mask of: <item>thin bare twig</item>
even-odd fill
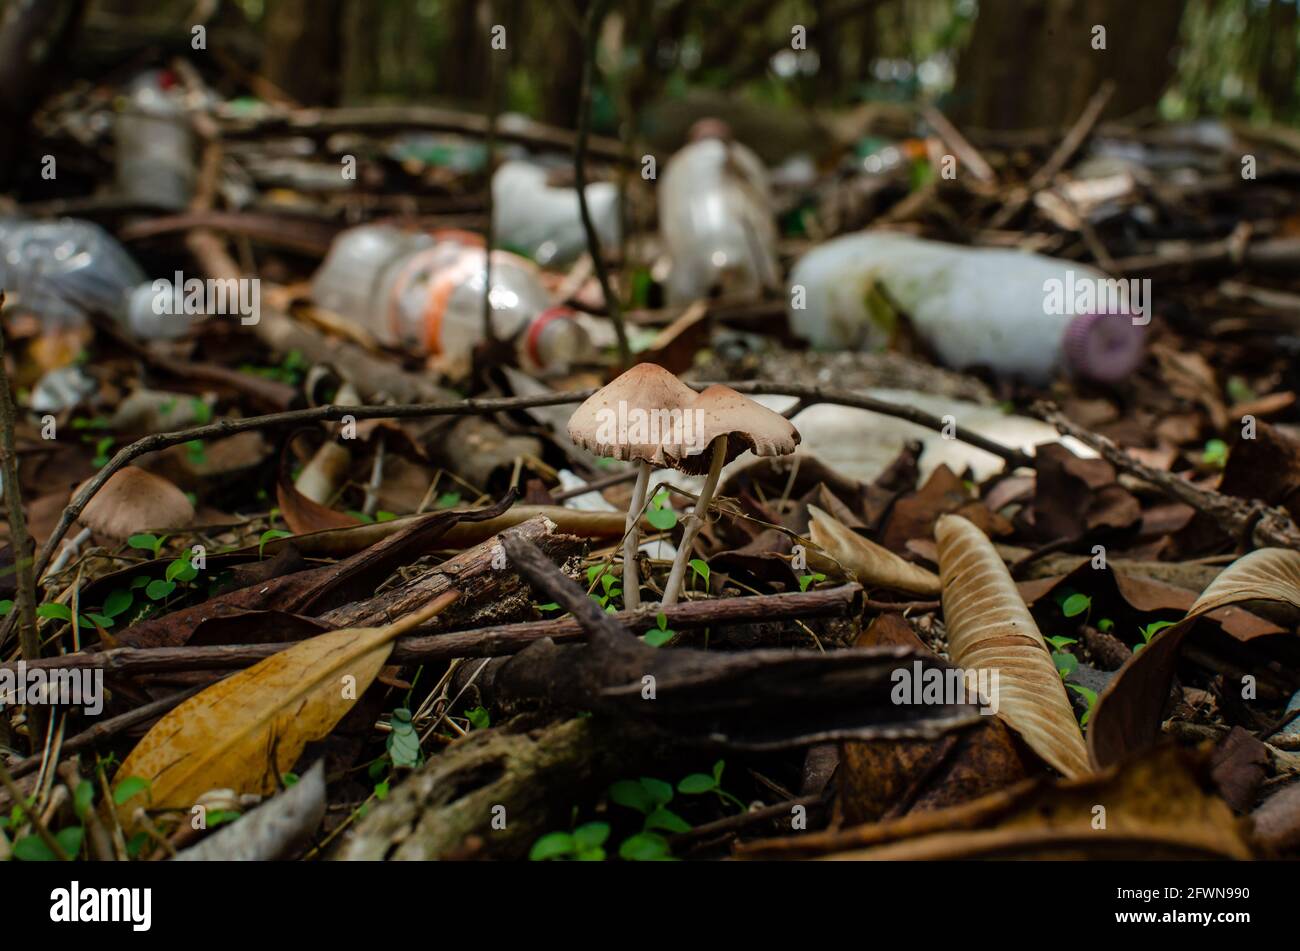
[[[0,326],[0,448],[3,452],[3,490],[9,518],[9,542],[13,553],[16,576],[16,609],[5,624],[19,623],[18,637],[21,654],[25,660],[34,661],[40,658],[40,645],[35,612],[35,577],[28,551],[30,541],[25,520],[19,484],[15,440],[16,414],[4,361],[4,333]],[[33,751],[44,733],[45,712],[38,706],[29,703],[26,709]],[[0,315],[3,311],[5,294],[0,289]],[[6,638],[0,635],[0,646]],[[11,629],[6,626],[4,635]]]
[[[1017,198],[1003,207],[990,223],[989,228],[996,229],[1003,227],[1019,212],[1035,193],[1048,186],[1058,173],[1063,169],[1092,131],[1113,94],[1115,90],[1114,81],[1106,80],[1091,98],[1078,118],[1044,165],[1037,170]]]

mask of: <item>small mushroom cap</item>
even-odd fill
[[[658,467],[671,467],[690,474],[707,472],[711,459],[709,449],[717,438],[727,439],[726,463],[750,449],[762,457],[792,453],[801,440],[798,431],[782,416],[725,386],[713,385],[698,394],[666,370],[654,364],[638,364],[597,392],[574,411],[567,430],[573,442],[600,456],[630,461],[644,461]]]
[[[663,367],[646,362],[632,367],[583,402],[569,419],[568,432],[574,443],[599,456],[628,461],[644,461],[658,467],[673,466],[672,458],[681,453],[681,447],[673,442],[673,429],[658,424],[675,409],[679,413],[695,399],[696,393]]]
[[[785,417],[726,386],[714,384],[696,395],[692,408],[702,411],[702,437],[692,441],[687,452],[675,460],[674,467],[691,474],[701,474],[709,469],[711,453],[706,451],[717,438],[725,438],[727,442],[724,464],[729,463],[747,450],[752,450],[756,456],[774,456],[792,454],[802,439],[798,431]]]
[[[81,514],[79,521],[97,534],[118,541],[149,529],[174,530],[188,526],[194,519],[194,509],[182,491],[169,481],[140,468],[129,465],[115,473],[92,498]]]

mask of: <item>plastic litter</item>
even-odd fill
[[[437,357],[453,367],[467,361],[483,334],[483,301],[486,255],[480,236],[456,230],[415,235],[387,225],[364,225],[339,234],[312,283],[316,303],[356,322],[382,345],[416,354]],[[493,332],[498,339],[515,341],[522,367],[538,372],[560,371],[592,355],[586,332],[567,309],[553,307],[533,263],[509,252],[494,250],[491,254],[491,291],[489,295]]]
[[[866,232],[831,240],[805,255],[791,272],[788,312],[793,331],[821,349],[880,349],[890,342],[899,308],[945,363],[959,369],[984,365],[998,374],[1044,384],[1061,367],[1075,375],[1113,384],[1129,376],[1142,359],[1150,301],[1130,294],[1131,308],[1106,308],[1113,289],[1128,285],[1085,266],[1020,251],[962,247],[885,232]],[[1080,311],[1078,289],[1091,286],[1095,309]],[[1052,307],[1051,282],[1059,282],[1061,307]],[[1148,308],[1146,315],[1130,317],[1136,307]]]
[[[673,263],[667,286],[669,303],[682,304],[718,293],[727,297],[756,297],[765,288],[779,288],[779,279],[775,256],[776,228],[767,174],[761,160],[748,148],[731,140],[723,125],[706,120],[696,125],[695,140],[676,153],[665,168],[658,192],[660,228]]]
[[[116,145],[116,179],[119,192],[125,197],[156,207],[174,210],[185,209],[193,193],[195,170],[194,154],[195,138],[186,111],[183,98],[172,74],[167,70],[153,70],[140,74],[128,87],[125,102],[115,119],[114,130]]]
[[[106,313],[134,337],[145,340],[172,339],[185,335],[193,321],[184,315],[159,314],[154,311],[155,289],[148,277],[117,240],[93,222],[76,219],[33,221],[0,218],[0,284],[15,298],[14,305],[39,317],[45,330],[51,332],[83,325],[92,313]]]

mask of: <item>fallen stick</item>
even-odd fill
[[[673,630],[752,622],[851,616],[862,611],[862,589],[854,583],[823,590],[685,602],[661,610]],[[248,666],[289,647],[292,643],[149,648],[119,648],[47,658],[27,665],[27,669],[46,668],[74,669],[99,668],[112,673],[149,674],[199,670],[233,669]],[[390,662],[397,664],[433,662],[461,657],[493,657],[513,654],[546,637],[558,641],[582,639],[582,626],[572,617],[526,622],[445,633],[407,636],[396,640]],[[626,611],[610,616],[633,632],[642,632],[657,626],[658,607],[635,611]],[[0,664],[0,669],[16,669],[16,662]]]

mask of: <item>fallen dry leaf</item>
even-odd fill
[[[931,572],[907,561],[885,548],[854,532],[832,516],[815,506],[809,504],[811,540],[852,575],[865,589],[884,587],[922,595],[937,595],[940,590],[939,578]]]
[[[166,714],[143,738],[117,772],[118,785],[133,776],[149,781],[148,802],[151,808],[189,809],[201,794],[214,788],[227,788],[239,793],[268,794],[276,790],[278,778],[293,765],[308,742],[325,737],[364,693],[388,659],[395,638],[440,613],[459,596],[454,590],[439,597],[421,610],[383,627],[344,629],[323,634],[297,644],[211,686]],[[124,823],[140,803],[137,796],[118,807]]]
[[[949,514],[939,519],[935,531],[943,593],[942,597],[951,657],[960,667],[997,672],[998,716],[1023,738],[1030,748],[1065,776],[1074,777],[1089,772],[1087,749],[1064,687],[1045,642],[1002,561],[986,535],[964,518]]]

